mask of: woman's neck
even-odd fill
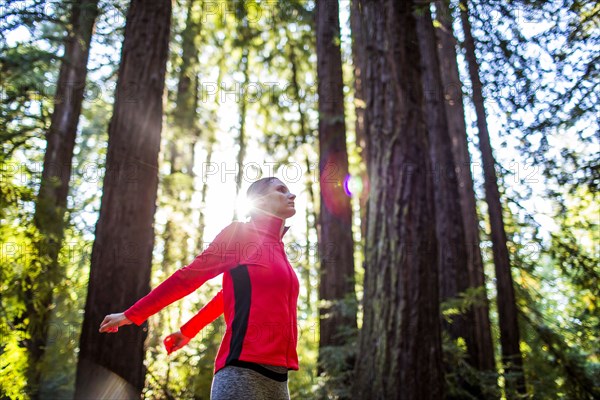
[[[286,230],[285,219],[276,215],[263,212],[252,214],[251,218],[251,222],[253,222],[257,225],[260,226],[273,234],[278,235],[277,237],[280,238],[282,237]]]

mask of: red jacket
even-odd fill
[[[149,317],[168,305],[192,292],[210,279],[223,273],[222,306],[226,324],[226,330],[215,361],[214,373],[233,361],[237,360],[281,366],[298,370],[298,360],[296,351],[297,337],[297,303],[299,284],[297,277],[285,254],[282,237],[289,228],[284,226],[283,234],[279,235],[284,219],[262,214],[253,218],[248,222],[234,222],[221,231],[205,251],[194,259],[192,263],[178,270],[162,283],[124,312],[126,317],[139,326]],[[209,311],[186,327],[182,327],[182,333],[189,333],[215,319],[220,313],[219,295],[205,307],[211,307]]]
[[[223,296],[223,290],[221,289],[202,309],[187,322],[181,326],[180,330],[182,334],[189,338],[193,338],[207,325],[212,322],[222,314],[224,313]]]

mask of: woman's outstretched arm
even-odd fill
[[[197,314],[180,328],[177,332],[173,332],[164,339],[163,342],[168,354],[180,349],[187,345],[192,338],[196,336],[198,332],[221,315],[224,311],[223,302],[223,291],[221,289]]]
[[[139,326],[149,317],[168,305],[192,292],[210,279],[238,265],[240,261],[244,238],[241,230],[242,222],[233,222],[222,230],[204,252],[196,257],[193,262],[185,267],[179,269],[168,278],[124,312],[124,316],[135,324]]]
[[[223,298],[223,290],[221,289],[202,309],[180,328],[182,334],[190,338],[195,337],[204,327],[212,322],[224,313]]]
[[[139,326],[149,317],[168,305],[192,292],[208,280],[236,266],[239,262],[240,256],[239,252],[241,236],[237,234],[240,226],[240,222],[233,222],[219,233],[213,241],[203,253],[196,257],[192,263],[178,270],[158,286],[124,312],[124,316]]]

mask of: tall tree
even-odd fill
[[[354,77],[354,94],[355,130],[356,142],[364,165],[368,170],[368,141],[365,135],[365,127],[366,123],[365,116],[365,108],[366,104],[363,85],[367,74],[365,60],[366,47],[365,49],[362,16],[362,12],[359,0],[351,0],[350,17],[352,44],[352,54]],[[361,229],[361,237],[364,238],[366,231],[366,204],[368,197],[368,189],[364,188],[359,194]]]
[[[25,303],[25,311],[21,319],[27,322],[28,338],[24,340],[29,355],[28,374],[29,395],[33,399],[38,398],[38,388],[41,378],[41,361],[45,352],[54,288],[63,278],[64,272],[58,262],[58,258],[64,236],[66,205],[72,168],[73,153],[87,75],[87,66],[93,28],[98,12],[98,0],[80,0],[71,3],[70,28],[65,37],[65,47],[56,89],[53,112],[50,125],[46,135],[46,148],[42,176],[34,214],[34,223],[39,232],[33,241],[36,252],[35,270],[25,275],[23,299]]]
[[[198,222],[198,239],[195,246],[195,253],[200,254],[205,247],[204,236],[206,209],[206,203],[208,191],[208,176],[209,168],[202,168],[202,174],[201,178],[202,182],[201,198]],[[209,125],[205,131],[206,157],[203,161],[207,165],[211,165],[214,147],[216,141],[215,126]],[[222,80],[224,67],[225,55],[219,58],[217,67],[218,69],[218,73],[216,81],[216,86],[218,91],[222,86]],[[219,105],[219,96],[217,95],[214,100],[217,108]]]
[[[181,49],[181,63],[179,68],[179,72],[175,102],[173,110],[173,118],[178,141],[188,142],[184,137],[193,138],[199,135],[196,116],[196,107],[198,94],[196,85],[199,61],[199,45],[198,40],[201,28],[201,17],[194,6],[200,2],[197,0],[188,0],[185,27],[181,33],[182,40]],[[176,160],[173,170],[181,170],[181,166],[185,166],[186,161],[179,162]],[[192,154],[184,150],[184,152],[191,159]],[[191,170],[186,172],[190,174]]]
[[[250,79],[250,51],[252,44],[252,39],[257,33],[250,25],[248,14],[247,3],[240,1],[236,3],[236,11],[241,20],[238,24],[237,33],[238,35],[234,44],[241,50],[240,59],[240,64],[242,76],[242,81],[240,85],[239,92],[240,96],[239,101],[239,121],[238,150],[236,160],[237,171],[235,180],[236,186],[235,198],[238,199],[242,184],[244,169],[244,162],[246,151],[247,142],[246,131],[246,121],[248,109],[248,102],[247,97]],[[234,213],[234,220],[240,219],[235,208]]]
[[[472,86],[473,103],[476,111],[479,145],[482,156],[486,202],[488,206],[497,289],[497,303],[500,331],[500,337],[507,392],[507,397],[514,397],[514,392],[522,394],[526,393],[525,381],[522,368],[523,362],[520,347],[520,337],[514,288],[505,230],[495,167],[496,163],[493,154],[489,135],[481,81],[479,77],[479,68],[475,52],[475,45],[471,30],[467,0],[460,0],[460,13],[464,36],[464,44],[469,74]]]
[[[316,195],[313,186],[313,181],[311,171],[311,164],[308,152],[305,152],[303,160],[307,171],[305,181],[305,186],[308,197],[305,220],[306,230],[305,261],[306,267],[302,270],[304,282],[306,289],[306,302],[307,310],[310,312],[312,308],[311,301],[311,292],[310,269],[312,254],[312,244],[310,238],[310,232],[313,225],[318,235],[320,231],[320,227],[314,225],[318,224],[318,217],[316,209]],[[309,128],[306,113],[302,106],[305,102],[300,86],[298,57],[296,54],[296,48],[298,44],[294,42],[287,26],[286,29],[286,47],[288,55],[291,73],[291,83],[297,109],[299,126],[299,134],[302,144],[307,144],[309,140]]]
[[[320,212],[320,271],[319,300],[325,303],[319,310],[320,330],[318,370],[330,373],[336,369],[327,360],[325,348],[329,346],[341,346],[347,343],[356,328],[355,297],[355,289],[352,226],[352,212],[349,199],[344,190],[344,183],[348,173],[348,158],[347,154],[344,109],[343,81],[340,44],[339,9],[337,1],[317,0],[316,6],[317,68],[319,123],[319,132]],[[342,371],[352,370],[353,360],[348,358],[343,366],[337,368]]]
[[[364,37],[361,5],[358,0],[352,0],[350,11],[350,19],[352,39],[352,56],[354,76],[354,104],[356,116],[356,120],[355,124],[357,146],[361,149],[363,160],[366,161],[368,141],[365,135],[365,112],[364,83],[366,76],[366,66]]]
[[[243,178],[245,156],[247,143],[246,130],[246,121],[248,104],[246,98],[246,90],[248,90],[249,76],[249,59],[250,53],[248,48],[249,44],[246,36],[243,36],[240,63],[243,79],[240,87],[239,112],[239,121],[238,150],[236,160],[236,164],[237,168],[235,182],[236,191],[235,198],[238,200]],[[238,220],[237,207],[234,210],[234,220]]]
[[[144,341],[147,336],[147,329],[125,329],[118,337],[98,333],[98,326],[107,311],[125,309],[150,291],[150,277],[154,236],[153,225],[158,179],[158,156],[160,144],[162,116],[162,104],[171,18],[171,0],[150,1],[133,0],[128,8],[113,115],[109,127],[109,139],[100,215],[96,227],[96,237],[92,251],[90,276],[80,343],[75,398],[83,398],[112,396],[129,397],[139,396],[144,386]]]
[[[456,40],[453,33],[452,22],[449,5],[446,0],[436,1],[436,18],[440,25],[436,31],[440,69],[443,87],[443,93],[448,129],[451,140],[453,153],[458,175],[458,184],[467,251],[467,262],[470,285],[480,291],[479,301],[474,305],[475,319],[474,325],[477,348],[477,359],[473,360],[478,369],[485,371],[495,371],[494,353],[489,315],[489,304],[485,286],[485,278],[483,266],[483,261],[480,249],[479,228],[473,185],[473,179],[470,167],[471,163],[468,147],[462,92],[462,84],[459,74],[456,49]]]
[[[467,260],[467,253],[462,215],[459,199],[456,170],[449,133],[445,107],[442,97],[443,88],[437,52],[437,46],[429,4],[415,9],[417,30],[421,57],[421,63],[427,127],[430,146],[430,152],[434,190],[438,255],[439,284],[441,301],[457,298],[470,287]],[[443,324],[453,340],[462,338],[467,346],[467,363],[477,366],[478,350],[476,345],[474,327],[475,323],[473,309],[469,307],[464,312],[453,317],[452,323]],[[464,390],[476,397],[481,397],[481,389],[476,383],[472,383],[459,371],[457,384]],[[462,398],[465,394],[449,392],[449,396]],[[447,365],[448,373],[452,367]]]
[[[442,360],[439,308],[434,196],[431,175],[427,131],[424,121],[420,66],[416,62],[420,57],[412,2],[361,0],[366,48],[366,72],[365,89],[368,148],[370,191],[367,214],[367,233],[365,245],[364,315],[356,366],[353,393],[355,398],[417,399],[441,399],[445,393]]]

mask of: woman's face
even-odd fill
[[[254,201],[256,208],[265,212],[279,217],[285,219],[293,216],[296,212],[294,202],[296,195],[292,194],[284,183],[277,179],[273,179],[270,183],[265,193]]]

